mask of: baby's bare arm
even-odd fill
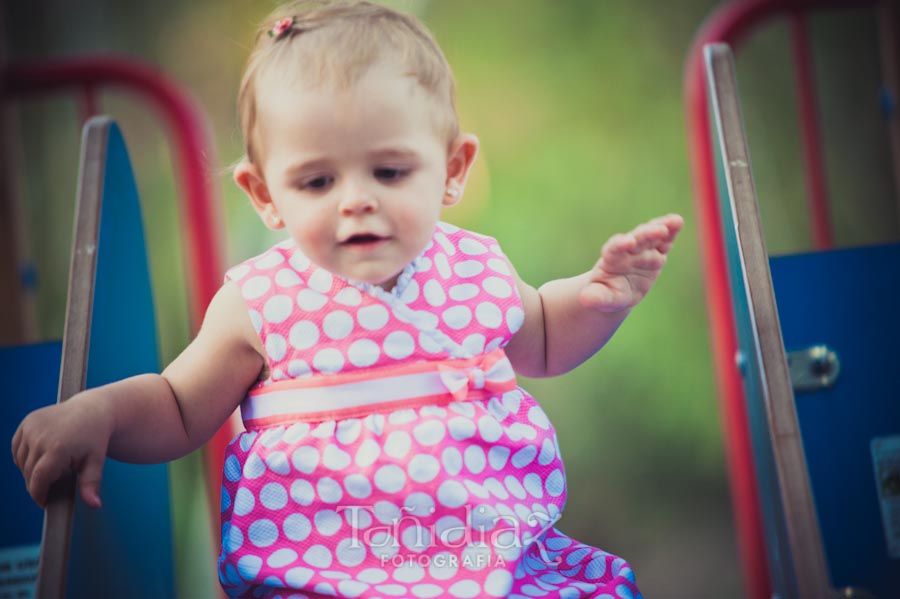
[[[517,284],[526,316],[522,327],[506,347],[506,352],[517,373],[532,377],[550,377],[565,373],[579,365],[595,353],[608,341],[627,315],[629,310],[607,313],[585,309],[578,301],[579,294],[589,281],[586,273],[576,277],[551,281],[538,290],[518,279]]]
[[[188,454],[208,440],[234,410],[263,367],[260,345],[236,286],[227,283],[210,303],[201,331],[191,344],[172,362],[162,375],[146,374],[82,392],[61,404],[35,411],[22,422],[13,439],[12,450],[17,465],[22,471],[33,499],[40,505],[44,504],[50,485],[69,470],[78,472],[81,495],[90,506],[99,507],[99,484],[105,455],[128,462],[149,463],[166,461]]]
[[[125,403],[117,404],[114,433],[110,440],[109,456],[123,461],[152,463],[166,461],[185,455],[204,444],[226,420],[245,396],[247,389],[256,381],[263,366],[262,349],[236,285],[229,283],[220,289],[210,304],[200,331],[191,344],[159,375],[144,375],[152,378],[155,386],[152,394],[148,383],[146,395],[132,407]]]
[[[605,244],[598,262],[590,271],[571,278],[550,281],[537,290],[523,281],[516,274],[518,288],[525,312],[525,323],[507,346],[506,351],[516,371],[524,375],[533,377],[554,376],[571,370],[596,353],[612,336],[631,310],[649,291],[664,265],[666,256],[683,225],[683,221],[679,215],[667,215],[642,224],[627,234],[614,236]]]

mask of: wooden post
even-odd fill
[[[102,126],[86,128],[83,140],[76,207],[64,335],[63,339],[58,402],[62,402],[84,389],[87,367],[102,201],[106,152],[106,137],[110,128],[107,120]],[[71,475],[60,480],[52,487],[45,516],[35,597],[39,599],[64,599],[65,595],[75,497],[75,476]]]
[[[745,374],[758,379],[767,420],[781,507],[783,511],[787,538],[779,540],[787,555],[773,556],[779,566],[786,570],[786,589],[775,589],[783,598],[820,599],[832,596],[829,571],[816,515],[777,310],[744,129],[731,50],[726,44],[708,45],[708,75],[710,79],[710,98],[719,128],[718,134],[731,204],[744,287],[734,292],[745,294],[753,329],[752,347],[744,347],[743,351],[753,353],[752,360],[760,370]]]

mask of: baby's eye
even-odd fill
[[[331,185],[334,177],[322,175],[324,176],[319,176],[306,180],[301,183],[300,188],[305,190],[320,191],[325,189]]]
[[[374,170],[374,175],[376,179],[385,182],[392,182],[400,180],[408,174],[410,170],[406,169],[393,167],[379,167]]]

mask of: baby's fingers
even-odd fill
[[[635,256],[634,256],[630,263],[631,269],[636,272],[644,271],[646,273],[653,271],[658,271],[662,269],[667,261],[667,257],[664,253],[657,251],[647,251]]]
[[[662,224],[671,229],[676,229],[680,230],[684,226],[684,221],[683,217],[675,213],[671,213],[651,219],[650,223],[657,223]]]
[[[102,504],[100,496],[100,491],[104,461],[103,457],[88,457],[78,475],[78,485],[80,494],[84,502],[90,507],[98,510]]]
[[[668,229],[661,225],[646,223],[637,227],[629,233],[613,235],[604,245],[601,251],[601,258],[610,263],[618,263],[651,248],[660,243],[668,233]]]
[[[665,254],[670,250],[675,238],[683,225],[683,219],[677,215],[668,215],[663,217],[659,217],[636,227],[630,234],[636,240],[630,250],[630,254],[637,255],[650,249]]]
[[[684,222],[683,218],[679,215],[675,214],[670,214],[654,218],[649,221],[638,226],[633,232],[637,237],[672,241],[676,237],[679,231],[683,228]]]
[[[21,442],[21,428],[17,428],[11,441],[11,449],[14,462],[17,458],[18,448]]]
[[[684,226],[684,220],[679,214],[669,214],[664,216],[655,218],[649,222],[653,224],[658,224],[666,227],[667,231],[666,241],[664,245],[666,246],[665,251],[668,251],[671,247],[672,243]]]
[[[633,251],[637,242],[633,234],[617,234],[610,237],[604,245],[601,251],[601,255],[607,259],[625,256]]]
[[[666,242],[669,236],[669,230],[664,224],[650,222],[637,227],[632,233],[636,240],[634,248],[630,252],[636,254],[649,249],[653,249]]]
[[[42,508],[46,507],[48,493],[52,484],[56,482],[66,471],[65,466],[59,461],[44,455],[41,459],[37,460],[26,479],[27,488],[33,500]]]
[[[601,260],[598,266],[602,265],[611,272],[618,272],[624,269],[640,269],[649,267],[643,265],[649,259],[655,260],[662,253],[655,250],[662,242],[668,230],[660,225],[652,225],[648,223],[640,226],[630,233],[615,235],[605,244],[601,253]]]
[[[16,431],[12,439],[11,448],[13,459],[17,467],[21,470],[27,458],[28,452],[27,446],[23,441],[23,436],[21,426]]]

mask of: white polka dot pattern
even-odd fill
[[[351,372],[357,369],[392,365],[401,360],[435,359],[476,355],[485,351],[491,339],[491,350],[505,345],[522,324],[523,315],[514,280],[493,239],[450,226],[439,227],[430,246],[408,269],[411,276],[391,292],[374,294],[314,265],[289,242],[279,244],[263,254],[228,270],[227,277],[239,285],[267,353],[270,374],[279,371],[295,378],[298,364],[305,364],[309,369],[304,375]],[[375,345],[354,343],[363,339]],[[259,384],[271,384],[274,376]]]
[[[408,409],[310,426],[304,423],[245,433],[229,446],[223,495],[235,499],[223,503],[223,552],[219,571],[225,588],[237,588],[250,582],[264,586],[277,579],[310,591],[341,579],[350,593],[379,586],[383,596],[522,597],[542,596],[579,597],[603,589],[613,597],[639,597],[629,566],[619,558],[570,539],[552,527],[565,501],[565,480],[552,429],[543,412],[532,398],[518,389],[496,399]],[[515,522],[517,532],[496,536]],[[495,544],[476,545],[479,535]]]
[[[377,597],[555,597],[641,597],[625,560],[572,540],[553,528],[565,502],[565,475],[552,425],[532,397],[518,389],[499,396],[311,423],[299,422],[243,433],[227,448],[222,495],[222,549],[218,572],[224,589],[233,597],[300,598],[310,596]],[[309,378],[417,362],[479,355],[505,345],[525,321],[512,274],[495,240],[441,222],[425,253],[406,269],[392,293],[353,284],[314,265],[287,241],[227,272],[238,287],[268,357],[270,378],[258,384],[264,387],[281,378]]]

